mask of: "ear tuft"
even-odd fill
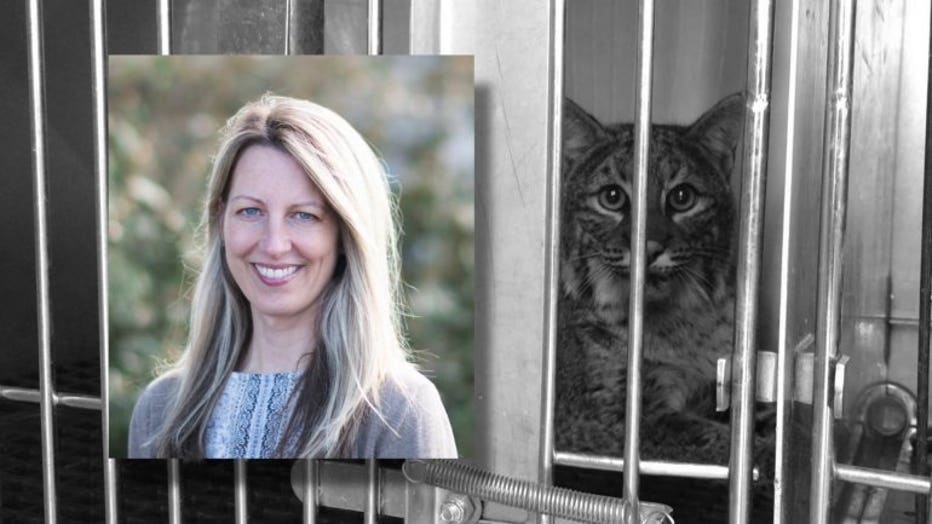
[[[564,163],[571,161],[586,151],[594,144],[608,137],[608,133],[599,121],[570,99],[564,97],[562,129],[563,133],[563,150],[562,154]]]
[[[688,139],[702,146],[721,169],[726,178],[731,172],[734,162],[735,151],[741,137],[745,111],[744,97],[742,93],[736,93],[721,100],[690,126],[686,134]]]

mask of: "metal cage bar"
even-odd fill
[[[729,476],[729,467],[721,465],[650,460],[641,460],[640,465],[640,473],[648,475],[701,479],[720,480],[727,480]],[[554,463],[560,465],[599,470],[620,472],[624,471],[624,460],[615,457],[556,451],[554,455]],[[758,478],[758,473],[756,469],[751,472],[754,479]]]
[[[368,17],[367,30],[368,38],[368,55],[379,55],[382,51],[382,0],[368,0]]]
[[[294,0],[286,0],[286,10],[285,33],[285,42],[283,54],[286,55],[292,55],[294,46],[292,41],[294,33],[293,29],[294,15]]]
[[[245,459],[237,459],[233,461],[234,463],[234,496],[235,518],[236,524],[246,524],[248,520],[248,494],[247,463]]]
[[[106,75],[107,67],[106,22],[105,0],[90,0],[90,28],[92,51],[92,64],[95,172],[95,181],[97,188],[96,202],[98,271],[98,304],[100,351],[100,398],[79,402],[83,407],[101,409],[103,477],[105,520],[107,524],[116,524],[118,518],[116,477],[117,473],[116,462],[109,458],[109,339],[109,284],[107,237],[108,213],[108,179]],[[83,400],[73,396],[59,395],[60,402],[65,405],[74,401]]]
[[[930,479],[926,477],[886,471],[843,464],[837,464],[834,469],[837,479],[848,482],[877,487],[928,495],[930,491]]]
[[[171,458],[167,460],[167,480],[169,520],[169,524],[181,524],[182,518],[182,506],[180,470],[180,464],[179,459]],[[158,54],[165,56],[171,54],[171,15],[170,0],[158,0],[157,22],[158,26]]]
[[[28,75],[32,140],[32,170],[34,193],[34,209],[38,338],[39,396],[44,506],[45,522],[53,524],[57,521],[57,506],[54,443],[54,399],[51,367],[50,314],[49,293],[46,171],[45,162],[45,102],[42,7],[42,0],[29,0],[27,7]]]
[[[317,511],[319,504],[318,490],[319,480],[318,461],[314,459],[305,459],[303,462],[304,473],[303,496],[303,502],[302,513],[303,524],[316,524],[317,520]]]
[[[624,455],[624,498],[630,505],[631,510],[626,517],[627,524],[639,523],[639,457],[641,405],[641,371],[643,347],[644,293],[646,264],[647,180],[649,161],[650,125],[653,55],[654,0],[640,0],[638,11],[638,47],[636,63],[637,76],[635,110],[634,169],[631,234],[631,277],[628,329],[628,353]]]
[[[549,154],[547,160],[546,185],[547,189],[546,200],[544,319],[541,406],[541,425],[538,478],[539,484],[552,485],[554,457],[554,419],[559,283],[560,230],[561,226],[560,207],[561,194],[563,77],[565,17],[565,0],[550,0],[550,48],[548,69],[550,73],[549,84],[550,91],[548,116]],[[542,524],[551,521],[548,515],[540,514],[538,518]]]
[[[854,20],[854,0],[834,0],[830,6],[828,75],[826,88],[827,100],[823,149],[823,181],[820,235],[819,272],[814,389],[813,397],[812,462],[810,490],[810,523],[823,524],[828,522],[831,505],[831,484],[835,471],[834,451],[833,446],[832,373],[839,340],[843,243],[846,216],[847,178],[850,130]]]
[[[103,402],[101,398],[87,395],[77,394],[62,394],[52,391],[52,404],[80,409],[97,410],[101,410]],[[36,403],[41,403],[42,396],[43,394],[41,390],[4,386],[0,386],[0,398],[17,402]]]
[[[784,173],[782,216],[783,220],[780,235],[779,293],[777,357],[778,361],[776,441],[774,455],[774,524],[785,524],[786,517],[784,509],[788,495],[784,486],[791,481],[787,468],[788,446],[788,430],[791,416],[790,401],[793,395],[795,378],[789,370],[794,368],[795,352],[790,341],[790,293],[793,286],[791,266],[791,235],[797,219],[794,213],[795,198],[794,188],[797,178],[794,168],[795,158],[796,122],[793,116],[797,110],[797,81],[800,68],[800,37],[799,22],[801,14],[800,1],[791,2],[788,73],[782,84],[787,93],[786,111],[789,116],[786,120],[785,135],[786,150],[783,157]]]
[[[918,363],[917,382],[917,432],[914,453],[915,474],[929,476],[927,453],[929,405],[930,322],[932,318],[932,117],[928,112],[932,104],[932,42],[930,42],[929,69],[927,76],[927,97],[926,132],[924,160],[923,202],[920,259],[919,317],[917,359]],[[928,507],[929,501],[925,495],[916,499],[916,515],[918,524],[928,523]]]
[[[158,50],[158,54],[163,55],[167,55],[171,54],[171,0],[158,0],[158,10],[157,14],[158,36],[157,42]]]
[[[763,227],[763,210],[766,173],[770,98],[773,10],[772,0],[754,0],[750,10],[746,112],[743,137],[745,172],[742,185],[735,315],[735,345],[732,363],[731,446],[729,469],[729,522],[736,524],[749,522],[751,512],[752,462],[753,454],[758,305]]]
[[[180,462],[178,458],[167,459],[168,479],[168,498],[169,520],[169,524],[181,524],[182,520],[181,488],[180,483]]]
[[[438,54],[442,53],[440,33],[444,30],[441,24],[441,0],[410,0],[409,31],[410,51],[411,55],[429,54]]]
[[[366,505],[364,515],[364,520],[365,524],[377,524],[380,504],[379,497],[380,484],[379,481],[379,471],[377,459],[366,459],[367,474],[366,497]]]

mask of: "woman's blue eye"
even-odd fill
[[[313,220],[316,218],[313,214],[306,212],[305,212],[300,211],[295,213],[296,218],[297,218],[302,221],[308,221]]]
[[[251,217],[255,217],[260,216],[261,212],[258,208],[254,207],[248,207],[248,208],[241,209],[239,213],[244,216]]]

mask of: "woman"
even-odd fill
[[[188,347],[173,369],[147,386],[134,408],[129,437],[129,458],[173,457],[189,459],[291,457],[350,458],[445,458],[457,456],[451,427],[435,387],[409,363],[399,320],[399,270],[393,202],[383,166],[364,139],[336,113],[307,101],[268,95],[247,105],[228,121],[210,178],[203,222],[206,233],[206,259],[194,290]]]

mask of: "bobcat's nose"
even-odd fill
[[[648,240],[646,244],[647,266],[654,262],[660,255],[664,250],[664,246],[660,243],[652,240]]]

